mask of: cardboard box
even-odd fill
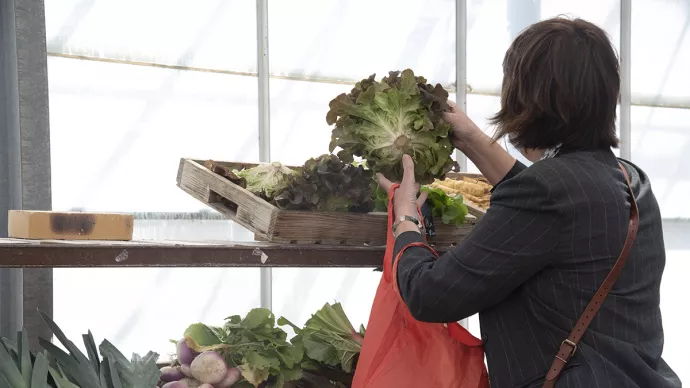
[[[107,240],[128,241],[132,239],[133,231],[133,216],[125,214],[91,213],[77,212],[29,211],[25,210],[11,210],[8,214],[8,233],[10,238],[58,240]]]

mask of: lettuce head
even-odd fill
[[[454,162],[451,158],[454,148],[449,138],[451,126],[442,119],[442,113],[451,109],[447,103],[449,93],[439,84],[431,85],[422,77],[415,76],[412,70],[391,72],[379,82],[375,80],[375,74],[357,83],[349,94],[341,94],[331,101],[327,119],[328,125],[334,125],[330,147],[330,152],[340,149],[337,154],[340,159],[346,163],[354,161],[356,157],[364,159],[368,167],[375,173],[382,173],[391,180],[398,181],[402,179],[402,170],[401,161],[404,154],[410,155],[415,162],[415,179],[421,183],[430,183],[436,178],[441,178],[453,167]]]

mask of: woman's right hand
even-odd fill
[[[447,101],[451,107],[450,111],[444,113],[443,119],[450,124],[452,129],[451,140],[454,146],[470,159],[489,182],[494,185],[501,181],[515,164],[516,159],[512,156],[490,137],[483,132],[462,110],[457,108],[455,104],[450,101]]]
[[[459,150],[463,151],[469,143],[474,142],[478,135],[484,134],[481,130],[467,115],[463,110],[457,108],[456,104],[449,100],[448,103],[452,110],[443,113],[443,119],[450,124],[452,129],[451,140],[454,146]]]

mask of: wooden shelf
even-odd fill
[[[0,239],[0,267],[19,268],[35,268],[39,267],[52,268],[68,267],[72,268],[117,267],[321,267],[325,268],[342,267],[379,267],[383,261],[384,247],[279,244],[246,242],[240,243],[218,242],[142,241],[117,242],[107,241],[22,240],[18,239]]]

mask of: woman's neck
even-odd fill
[[[533,163],[539,161],[542,157],[545,151],[544,149],[521,149],[520,151],[524,157]]]

